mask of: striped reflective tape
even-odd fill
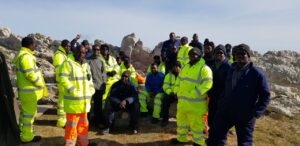
[[[69,93],[73,91],[75,88],[75,86],[73,86],[69,88],[68,91]]]
[[[195,141],[201,141],[205,139],[202,135],[201,137],[197,138],[194,138],[193,136],[193,141],[197,142]]]
[[[92,96],[82,96],[78,97],[70,96],[64,96],[64,99],[71,100],[82,100],[91,99]]]
[[[23,123],[23,126],[32,127],[33,125],[34,124],[27,123]]]
[[[78,139],[82,140],[83,139],[87,139],[88,137],[88,135],[82,135],[78,136]]]
[[[43,90],[43,88],[19,88],[18,91],[21,92],[32,92],[40,90]]]
[[[34,118],[34,115],[23,115],[23,118],[30,118],[30,119]]]
[[[70,75],[66,73],[60,73],[59,76],[62,77],[68,77]]]
[[[38,82],[40,78],[41,77],[36,77],[38,78],[34,81],[32,82],[34,83]]]
[[[189,129],[189,126],[177,126],[178,129]]]
[[[75,126],[79,123],[77,122],[68,122],[70,121],[66,122],[66,125],[69,126]]]
[[[206,101],[206,98],[191,98],[183,96],[179,96],[178,99],[185,100],[191,102],[197,102]]]

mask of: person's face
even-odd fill
[[[101,53],[103,56],[107,56],[108,54],[109,53],[107,48],[103,48],[102,50],[101,48]]]
[[[181,68],[178,66],[174,66],[172,69],[173,72],[177,74],[181,71]]]
[[[86,51],[84,47],[81,47],[79,51],[78,51],[76,55],[79,61],[83,61],[86,55]]]
[[[207,44],[204,48],[204,53],[206,53],[206,54],[211,52],[212,51],[212,47],[208,45]]]
[[[155,74],[158,72],[157,65],[152,65],[151,67],[151,71],[154,75]]]
[[[99,56],[100,52],[100,47],[98,46],[94,48],[93,49],[93,53],[95,56]]]
[[[197,34],[193,36],[193,40],[198,40],[198,35]]]
[[[122,80],[124,84],[128,84],[129,82],[129,78],[131,77],[127,74],[123,74],[122,76]]]
[[[36,43],[34,41],[32,45],[29,45],[29,49],[33,51],[37,49],[36,47]]]
[[[246,52],[246,51],[238,49],[235,51],[235,61],[240,64],[247,64],[249,62],[249,58]]]
[[[219,61],[223,61],[225,59],[225,55],[223,51],[219,50],[217,50],[214,55],[215,59],[215,60]]]
[[[189,55],[189,59],[191,63],[193,63],[197,61],[200,57],[200,56],[196,54],[198,53],[196,53],[192,50],[191,50],[188,55]]]
[[[188,43],[187,40],[183,39],[181,39],[181,43],[182,45],[186,45]]]
[[[86,50],[87,52],[90,48],[90,45],[86,44],[88,45],[84,45],[84,47]]]
[[[169,37],[171,40],[175,40],[175,33],[171,33],[169,36]]]
[[[69,52],[71,47],[70,43],[68,43],[66,47],[65,45],[65,48],[64,48],[67,54]]]
[[[121,65],[122,61],[121,58],[117,58],[116,60],[118,65]]]

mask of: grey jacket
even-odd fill
[[[100,60],[100,58],[93,55],[94,56],[89,57],[87,60],[89,64],[91,69],[92,77],[94,85],[95,90],[105,90],[106,76],[106,71],[104,63]]]

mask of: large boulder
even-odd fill
[[[123,38],[121,44],[121,50],[119,50],[125,52],[126,55],[130,57],[131,57],[131,54],[133,50],[134,49],[136,44],[139,40],[135,35],[135,33],[132,33],[128,35]]]
[[[15,36],[17,35],[12,34],[10,29],[5,27],[0,27],[0,45],[5,47],[11,50],[19,50],[21,47],[21,37],[19,36]]]
[[[284,50],[286,51],[270,51],[262,55],[258,53],[253,54],[252,60],[253,60],[255,64],[265,72],[269,80],[270,86],[272,93],[271,102],[268,108],[269,111],[271,111],[289,116],[292,116],[300,113],[300,73],[299,75],[300,69],[300,54],[294,51],[290,51]]]

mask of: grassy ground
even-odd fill
[[[149,119],[141,119],[140,133],[136,135],[131,135],[129,130],[127,132],[127,125],[128,121],[121,120],[124,123],[118,122],[116,129],[118,129],[117,133],[105,135],[101,135],[98,128],[91,127],[89,133],[89,137],[90,141],[95,142],[100,146],[117,146],[121,145],[140,146],[165,146],[170,145],[169,140],[175,137],[176,133],[176,122],[171,122],[166,128],[162,128],[158,125],[154,125],[150,124]],[[255,127],[254,140],[254,145],[259,146],[300,146],[300,116],[298,116],[291,118],[270,113],[268,116],[265,116],[257,120],[257,123]],[[50,110],[42,116],[36,120],[35,125],[35,132],[43,137],[43,140],[37,145],[46,146],[55,146],[64,144],[63,135],[64,137],[64,129],[55,127],[56,119],[55,110]],[[228,144],[233,146],[237,145],[235,135],[228,135]]]

